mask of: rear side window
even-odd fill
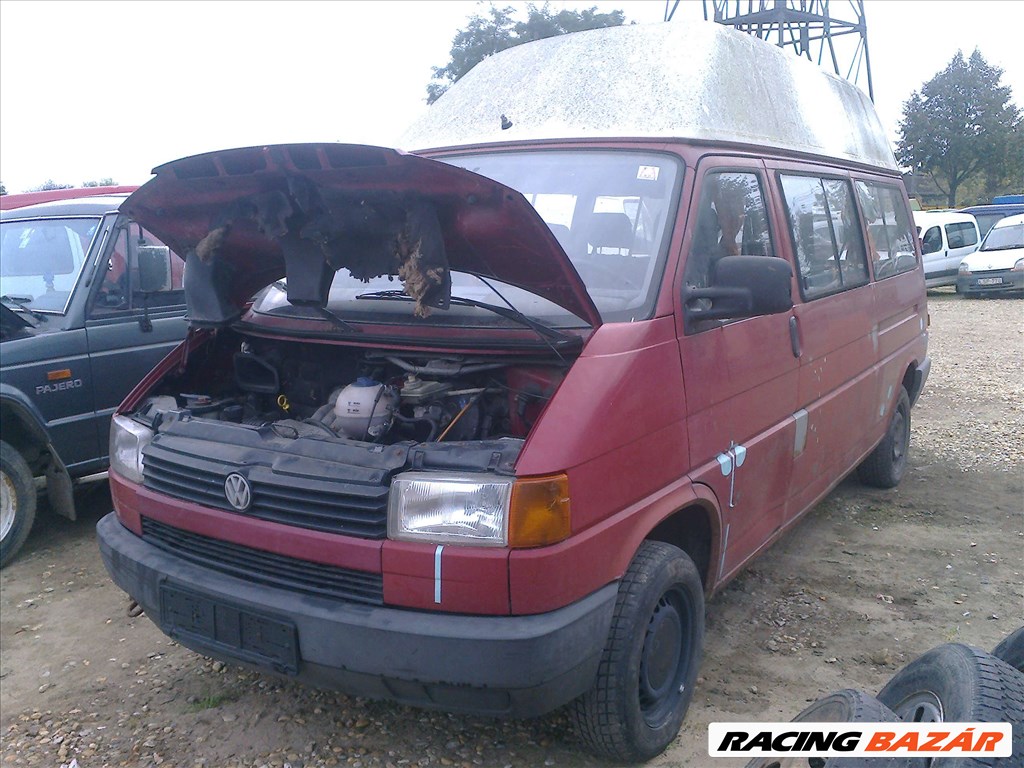
[[[917,264],[913,243],[914,232],[900,190],[894,186],[869,182],[858,181],[855,186],[861,209],[865,219],[868,236],[868,252],[871,259],[875,278],[880,279],[904,272],[913,270]],[[934,227],[928,231],[939,237],[939,248],[941,244],[938,228]]]
[[[799,269],[801,293],[805,299],[811,299],[864,285],[869,281],[864,245],[850,183],[841,179],[784,175],[780,177],[787,208],[791,236]]]
[[[956,222],[945,225],[947,239],[950,248],[958,248],[976,245],[978,241],[977,231],[974,225],[968,222]]]

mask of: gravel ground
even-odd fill
[[[1024,301],[1014,300],[965,301],[943,290],[930,293],[932,372],[925,392],[914,411],[911,468],[903,484],[892,492],[867,489],[849,479],[709,603],[706,654],[693,704],[680,737],[653,765],[739,767],[746,761],[709,759],[706,750],[708,722],[735,720],[788,720],[817,697],[846,686],[876,692],[900,666],[935,645],[954,639],[989,648],[1024,621],[1024,504],[1021,371],[1024,360]],[[426,711],[311,689],[200,657],[163,636],[145,617],[127,617],[128,599],[110,583],[97,553],[92,527],[111,504],[104,486],[81,494],[82,518],[76,524],[43,514],[19,559],[4,571],[0,584],[0,765],[33,767],[176,766],[215,768],[272,768],[442,766],[580,766],[602,765],[579,750],[563,712],[531,721],[506,722]]]
[[[929,307],[932,321],[929,351],[934,364],[920,404],[927,417],[915,423],[914,446],[939,457],[952,459],[963,471],[985,469],[1019,472],[1024,463],[1024,304],[1020,299],[964,300],[949,288],[929,291]]]

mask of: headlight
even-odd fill
[[[1012,271],[1024,271],[1024,258],[1017,260],[1012,268]]]
[[[109,444],[109,454],[111,468],[130,481],[141,484],[143,480],[143,452],[152,439],[155,432],[127,416],[115,415],[112,421]]]
[[[958,268],[959,274],[965,275],[970,274],[971,271],[969,266],[965,262],[961,262]]]
[[[389,500],[388,523],[389,539],[487,546],[507,546],[507,524],[512,478],[500,476],[425,472],[408,472],[397,476],[392,482]]]
[[[388,537],[394,540],[485,546],[535,547],[555,543],[568,537],[571,531],[569,507],[568,480],[565,475],[517,479],[494,475],[429,472],[406,472],[392,480],[388,514]]]

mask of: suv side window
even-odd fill
[[[805,299],[812,299],[860,286],[869,282],[864,244],[849,182],[841,179],[781,175],[780,179],[786,203],[791,235],[799,268],[801,293]]]
[[[894,186],[872,182],[857,181],[856,186],[857,195],[867,224],[868,246],[875,278],[878,279],[913,270],[917,264],[913,241],[914,234],[899,190]]]
[[[977,233],[974,226],[966,222],[956,222],[945,225],[947,240],[951,249],[975,245],[978,241]]]
[[[151,246],[164,247],[162,241],[135,223],[119,228],[107,260],[107,269],[94,297],[90,311],[90,317],[108,317],[116,313],[142,309],[145,305],[151,308],[178,307],[184,305],[183,278],[184,262],[178,255],[168,249],[169,260],[165,263],[162,252],[152,250]],[[164,270],[159,288],[145,293],[141,290],[140,270],[153,269]]]
[[[942,237],[940,229],[937,225],[928,229],[922,238],[922,254],[928,254],[933,253],[942,249]]]
[[[775,256],[775,251],[769,230],[765,203],[760,180],[756,174],[748,172],[711,172],[704,177],[695,232],[691,245],[684,278],[687,285],[697,288],[714,286],[715,263],[724,256],[741,255]]]

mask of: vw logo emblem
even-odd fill
[[[237,510],[244,511],[250,506],[251,500],[251,490],[248,481],[240,474],[236,473],[232,473],[227,476],[224,485],[225,496],[230,505]]]

